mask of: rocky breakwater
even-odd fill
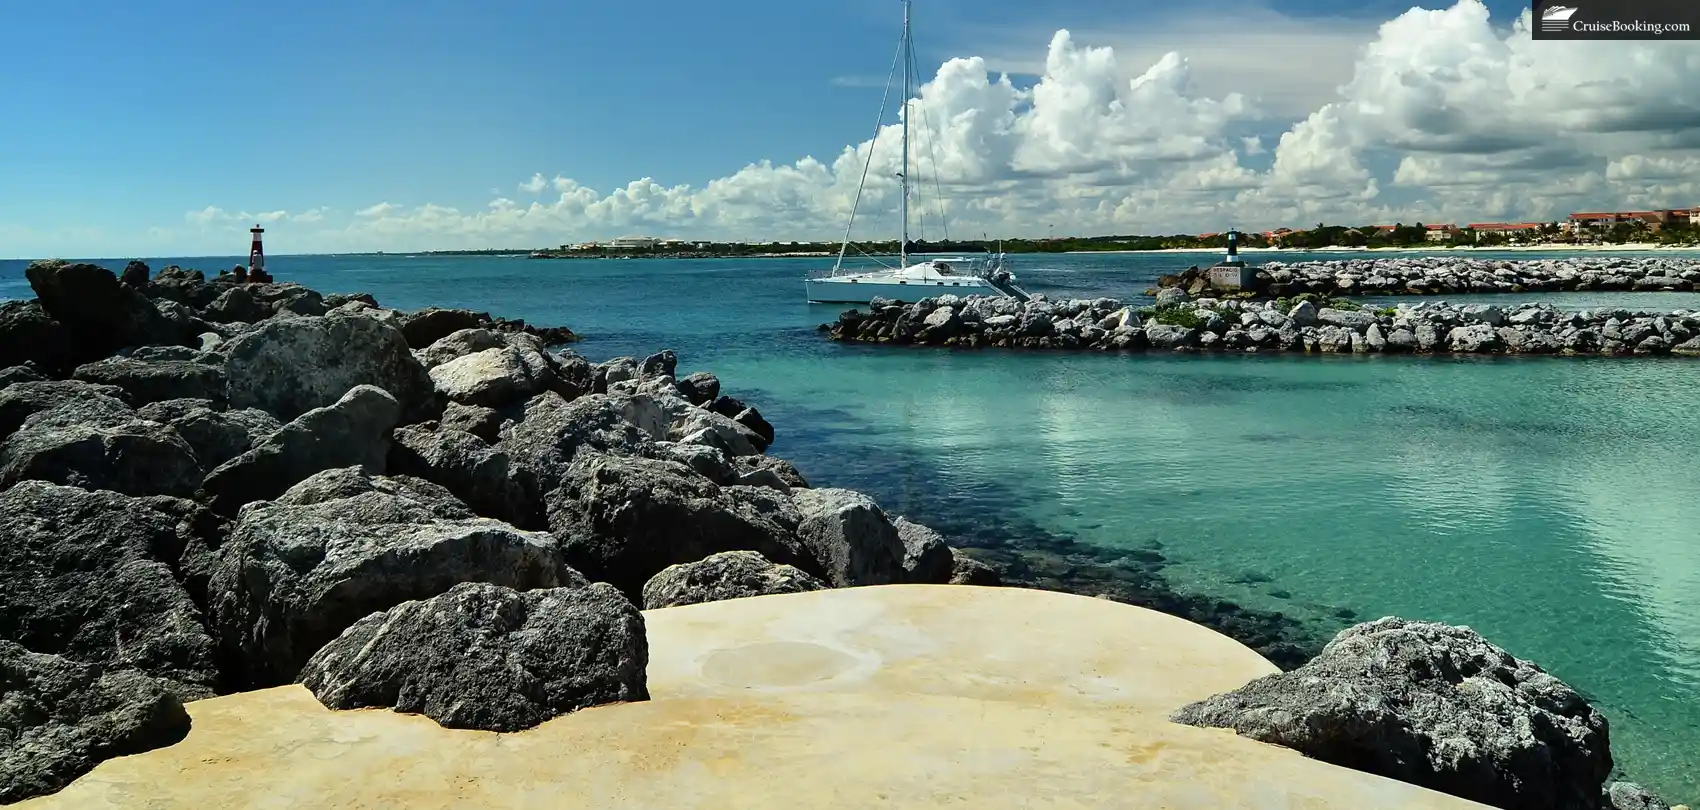
[[[1327,295],[1429,295],[1571,291],[1693,291],[1700,282],[1700,259],[1659,257],[1582,257],[1555,259],[1515,260],[1445,256],[1441,257],[1383,257],[1285,263],[1273,261],[1257,268],[1255,287],[1232,293],[1244,297],[1274,298],[1309,293]],[[1162,289],[1181,289],[1196,297],[1209,294],[1211,287],[1206,271],[1195,267],[1177,274],[1161,276],[1151,295]]]
[[[248,284],[132,264],[121,276],[94,265],[38,261],[26,271],[37,298],[0,309],[0,635],[0,804],[56,791],[107,758],[175,743],[191,726],[183,702],[299,681],[330,708],[385,707],[425,714],[444,726],[512,731],[597,703],[646,700],[647,641],[640,607],[859,585],[996,581],[994,573],[948,547],[937,533],[889,514],[859,492],[811,487],[791,464],[764,454],[776,435],[756,408],[723,393],[712,374],[678,377],[672,352],[595,364],[549,344],[572,336],[462,310],[381,308],[369,295],[328,296],[295,284]]]
[[[1156,350],[1205,352],[1420,353],[1700,356],[1700,313],[1683,310],[1659,313],[1614,308],[1570,311],[1532,302],[1508,307],[1427,301],[1370,309],[1349,300],[1306,295],[1272,301],[1194,299],[1181,289],[1162,290],[1154,306],[1136,308],[1112,299],[1050,301],[1039,295],[1027,303],[1005,298],[943,296],[905,305],[876,301],[867,312],[851,309],[821,328],[832,340],[907,345],[1121,351]]]

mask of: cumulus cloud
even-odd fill
[[[909,107],[922,236],[938,238],[947,219],[957,234],[1155,233],[1337,222],[1551,218],[1579,208],[1700,204],[1700,52],[1681,42],[1533,42],[1527,14],[1496,22],[1479,0],[1461,0],[1447,9],[1409,11],[1376,27],[1336,24],[1303,36],[1335,55],[1348,35],[1355,44],[1332,74],[1321,59],[1325,93],[1308,84],[1315,103],[1295,112],[1292,92],[1271,98],[1260,71],[1287,69],[1266,55],[1237,69],[1248,91],[1232,90],[1219,75],[1205,83],[1185,49],[1159,53],[1094,44],[1066,31],[1055,32],[1029,77],[1014,81],[983,57],[952,58],[937,69]],[[529,201],[506,198],[459,207],[378,203],[337,224],[327,217],[314,238],[330,248],[413,248],[545,244],[634,233],[729,239],[836,238],[853,206],[859,204],[858,235],[888,239],[895,232],[900,152],[896,124],[876,137],[829,155],[777,163],[762,159],[704,185],[670,185],[645,177],[606,192],[539,172],[517,186]],[[190,223],[207,224],[228,215],[212,207],[186,215]],[[866,166],[866,187],[858,204],[855,196]],[[1219,74],[1224,56],[1211,52]]]

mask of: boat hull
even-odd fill
[[[856,280],[805,279],[809,303],[850,303],[867,304],[877,297],[907,303],[948,294],[961,296],[978,295],[1002,296],[1000,292],[982,280],[969,278],[959,280],[895,282]]]

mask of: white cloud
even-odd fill
[[[1517,19],[1493,21],[1479,0],[1462,0],[1448,9],[1413,9],[1377,27],[1350,20],[1307,23],[1267,16],[1260,36],[1296,38],[1288,50],[1217,48],[1179,22],[1178,51],[1149,51],[1159,31],[1111,48],[1061,30],[1030,69],[1039,79],[1017,82],[991,72],[998,62],[979,57],[950,59],[922,87],[911,113],[925,237],[939,237],[935,186],[942,187],[955,234],[1156,233],[1335,222],[1432,221],[1559,216],[1578,208],[1698,204],[1700,197],[1700,54],[1683,42],[1533,42],[1526,10]],[[517,186],[529,203],[502,196],[482,205],[405,207],[380,202],[342,221],[294,219],[323,228],[296,241],[334,250],[540,245],[634,233],[732,239],[834,238],[841,232],[871,154],[857,234],[888,238],[895,230],[900,152],[894,124],[875,141],[850,145],[836,155],[778,163],[762,160],[700,186],[668,185],[646,177],[606,193],[539,172]],[[213,207],[186,215],[202,226],[232,217]],[[1241,19],[1223,35],[1240,45],[1250,24]]]

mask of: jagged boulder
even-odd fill
[[[719,396],[720,390],[720,382],[715,375],[705,372],[698,372],[679,380],[677,384],[682,396],[692,404],[700,407],[707,406]]]
[[[642,614],[619,592],[605,583],[521,592],[485,583],[464,583],[430,599],[406,602],[363,618],[313,655],[302,670],[301,681],[325,705],[336,710],[383,706],[426,715],[444,727],[510,732],[531,728],[556,716],[597,705],[649,699],[646,677],[648,650]]]
[[[760,452],[765,452],[775,439],[775,430],[757,410],[738,399],[723,395],[714,399],[706,409],[729,418],[750,430],[759,440],[756,449]]]
[[[749,477],[762,472],[770,473],[789,489],[794,488],[808,488],[809,484],[793,463],[783,459],[762,455],[755,456],[737,457],[732,459],[741,477],[740,483],[751,484]]]
[[[289,421],[310,410],[330,405],[356,386],[371,384],[391,394],[401,406],[404,424],[436,416],[436,398],[430,378],[411,353],[400,333],[372,319],[356,316],[330,315],[322,317],[272,319],[230,341],[220,352],[226,356],[227,397],[232,407],[256,407]]]
[[[0,490],[24,480],[38,480],[92,489],[103,489],[131,495],[159,495],[188,496],[193,494],[204,471],[189,444],[170,427],[141,418],[126,406],[103,397],[64,399],[32,414],[0,444]],[[30,383],[11,387],[48,386],[52,383]],[[9,409],[6,402],[0,402],[0,416]]]
[[[254,323],[269,318],[272,312],[257,301],[246,285],[239,285],[226,288],[210,303],[201,312],[206,320],[216,323]]]
[[[50,650],[71,659],[114,669],[135,669],[166,680],[170,691],[186,700],[210,696],[219,682],[212,641],[203,626],[202,614],[171,571],[191,539],[190,531],[156,499],[138,499],[107,491],[93,491],[28,480],[0,494],[0,636],[35,650]]]
[[[70,331],[50,316],[37,300],[0,302],[0,368],[34,363],[45,369],[57,372],[67,370],[75,365],[77,358]]]
[[[1602,788],[1601,810],[1672,810],[1671,805],[1657,795],[1635,783],[1620,781],[1609,783]]]
[[[212,401],[204,399],[171,399],[152,403],[139,409],[138,414],[142,418],[168,425],[189,444],[203,468],[213,470],[252,448],[261,441],[281,429],[282,425],[268,413],[255,408],[220,410]]]
[[[1002,573],[991,565],[966,555],[959,549],[952,549],[952,572],[947,584],[978,586],[1002,586]]]
[[[516,476],[535,499],[558,486],[575,457],[585,451],[630,456],[640,455],[651,439],[627,414],[628,400],[607,395],[589,395],[570,401],[553,392],[547,392],[527,402],[515,423],[504,429],[496,448],[509,455]]]
[[[47,260],[34,262],[25,269],[26,276],[44,311],[67,329],[74,356],[80,361],[89,361],[111,355],[119,349],[132,346],[177,344],[193,337],[174,324],[145,296],[133,288],[122,285],[110,270],[92,264]]]
[[[514,474],[508,455],[491,447],[482,439],[469,433],[444,427],[435,430],[413,427],[396,429],[389,457],[389,469],[393,474],[417,477],[442,486],[480,515],[505,521],[521,528],[547,529],[540,504]]]
[[[952,577],[955,562],[950,548],[940,534],[932,529],[899,516],[893,523],[904,549],[902,564],[905,582],[924,584],[947,584]]]
[[[486,349],[431,367],[428,373],[437,389],[454,402],[473,406],[502,407],[523,402],[555,385],[557,381],[552,369],[541,352],[526,352],[510,345]]]
[[[80,408],[86,418],[97,420],[106,417],[127,417],[133,412],[124,399],[127,395],[123,390],[112,386],[76,381],[39,380],[35,381],[22,381],[0,388],[0,438],[4,438],[18,429],[32,415],[63,406]]]
[[[489,407],[464,405],[450,401],[438,423],[441,428],[449,430],[458,430],[470,433],[491,444],[500,440],[501,431],[504,425],[510,421],[503,413]]]
[[[110,671],[100,666],[78,662],[56,655],[35,653],[10,641],[0,639],[0,741],[0,805],[57,792],[107,759],[143,752],[176,743],[188,734],[191,720],[178,698],[159,680],[133,670]]]
[[[208,474],[201,488],[219,514],[234,515],[243,504],[273,498],[314,474],[326,470],[358,466],[371,474],[383,474],[391,442],[390,434],[400,416],[400,405],[386,391],[369,385],[356,386],[334,404],[308,411]]]
[[[423,349],[458,331],[469,329],[479,329],[491,323],[489,315],[468,310],[428,307],[403,315],[402,332],[409,346]]]
[[[463,582],[486,582],[522,590],[587,585],[584,579],[563,564],[557,543],[547,534],[522,531],[502,522],[478,517],[441,487],[419,479],[374,477],[352,468],[322,472],[296,485],[276,500],[243,508],[208,583],[209,610],[234,686],[257,688],[292,682],[311,655],[361,618],[407,601],[434,597]]]
[[[74,379],[117,387],[126,392],[129,401],[136,404],[145,404],[164,400],[181,399],[223,400],[225,384],[224,370],[220,367],[184,359],[147,360],[131,356],[109,358],[80,366],[72,373]]]
[[[1243,736],[1292,748],[1316,759],[1385,776],[1508,810],[1592,810],[1600,805],[1602,786],[1612,770],[1607,721],[1581,695],[1532,663],[1514,657],[1467,628],[1388,617],[1343,630],[1316,658],[1294,671],[1259,678],[1237,690],[1180,708],[1172,719],[1189,725],[1231,728]]]
[[[722,551],[754,550],[771,560],[818,573],[821,569],[793,534],[799,515],[779,494],[755,488],[719,487],[679,462],[592,454],[576,462],[546,502],[548,520],[568,563],[592,578],[611,583],[636,601],[646,581],[670,565],[693,562]]]
[[[823,488],[796,490],[792,499],[801,517],[797,532],[804,545],[825,570],[825,579],[835,587],[890,584],[903,581],[905,549],[897,529],[879,506],[862,493],[844,489]]]
[[[715,554],[696,562],[668,566],[649,580],[643,587],[643,605],[646,610],[773,594],[797,593],[828,589],[826,583],[791,565],[776,564],[754,551],[731,551]]]
[[[46,382],[50,379],[43,374],[39,366],[32,362],[26,362],[20,365],[5,367],[0,367],[0,391],[15,383],[34,382]]]

